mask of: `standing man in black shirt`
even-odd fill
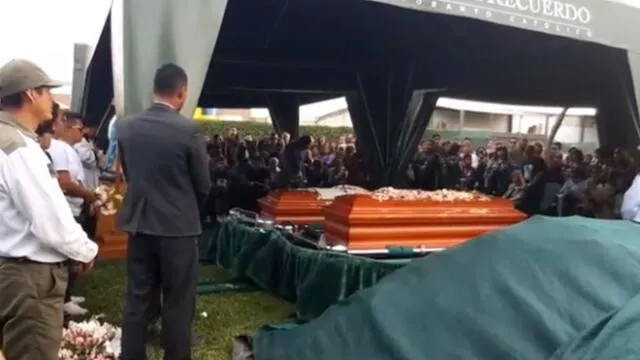
[[[303,169],[302,165],[303,159],[303,152],[309,149],[309,148],[312,143],[312,138],[306,135],[286,145],[280,159],[281,171],[279,174],[278,187],[283,188],[291,187],[293,185],[300,185],[300,176]]]
[[[524,196],[521,205],[521,210],[529,215],[532,215],[538,212],[544,195],[545,187],[544,175],[546,170],[546,165],[542,157],[539,156],[534,146],[528,145],[525,151],[525,158],[522,164],[522,171],[526,183]]]

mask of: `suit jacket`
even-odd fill
[[[202,233],[200,209],[204,206],[211,187],[205,142],[196,123],[190,119],[180,115],[166,105],[156,103],[141,114],[130,118],[117,121],[115,126],[118,137],[118,151],[127,185],[127,190],[120,213],[119,224],[124,232],[171,237],[196,236]]]

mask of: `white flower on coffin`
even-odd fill
[[[334,200],[336,197],[345,195],[368,194],[370,193],[367,190],[356,186],[348,185],[340,185],[329,188],[318,188],[302,189],[308,191],[312,191],[316,193],[319,200]]]
[[[123,197],[122,195],[116,193],[116,190],[114,186],[106,184],[101,184],[95,191],[99,199],[95,204],[96,208],[99,209],[100,213],[107,216],[116,214],[120,204],[122,203]]]
[[[120,354],[120,347],[121,331],[119,328],[107,323],[101,323],[96,316],[88,321],[80,322],[69,322],[68,326],[63,330],[63,334],[61,346],[58,355],[59,360],[116,360]]]
[[[425,191],[423,190],[413,190],[395,189],[391,187],[384,187],[386,188],[381,188],[371,193],[371,196],[378,201],[397,200],[418,201],[423,200],[441,202],[458,202],[481,201],[489,201],[492,199],[485,195],[475,192],[469,192],[450,190]]]

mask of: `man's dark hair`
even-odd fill
[[[310,146],[312,141],[310,136],[306,135],[302,136],[296,141],[296,143],[300,149],[306,149]]]
[[[68,126],[73,126],[79,123],[83,124],[84,126],[85,121],[83,115],[79,113],[70,111],[65,111],[63,115],[63,119],[64,123]]]
[[[36,134],[39,136],[43,136],[45,134],[53,134],[53,120],[48,120],[50,121],[45,121],[44,123],[40,124],[36,130]]]
[[[154,94],[164,96],[168,96],[175,95],[180,88],[187,85],[187,75],[183,68],[172,63],[163,65],[156,71],[154,79]]]
[[[74,120],[78,120],[84,122],[84,117],[82,114],[75,112],[70,111],[66,111],[65,110],[64,115],[65,120],[70,120],[68,121]]]
[[[11,108],[15,109],[20,108],[26,104],[25,92],[20,92],[22,93],[13,94],[5,96],[0,99],[0,105],[3,109],[7,109]],[[41,94],[45,87],[41,87],[34,90],[39,94]]]
[[[52,110],[51,119],[54,120],[57,118],[60,111],[60,107],[59,103],[54,101],[52,106]]]
[[[610,147],[603,146],[595,150],[595,155],[602,160],[612,160],[614,156],[614,149]]]
[[[0,106],[1,106],[5,109],[13,108],[14,109],[20,108],[24,105],[25,101],[25,100],[22,93],[17,93],[19,94],[14,94],[10,95],[0,98]]]

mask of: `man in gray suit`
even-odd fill
[[[195,122],[178,114],[187,98],[187,76],[183,69],[173,64],[166,64],[157,70],[154,81],[155,103],[141,114],[127,119],[116,121],[119,155],[127,185],[127,190],[119,219],[121,229],[129,234],[127,261],[127,275],[128,279],[127,300],[123,321],[122,360],[146,360],[145,336],[152,307],[159,302],[158,296],[162,296],[161,318],[162,322],[161,338],[166,360],[191,360],[191,329],[195,312],[197,257],[197,242],[201,234],[200,209],[204,205],[211,187],[205,143]]]

